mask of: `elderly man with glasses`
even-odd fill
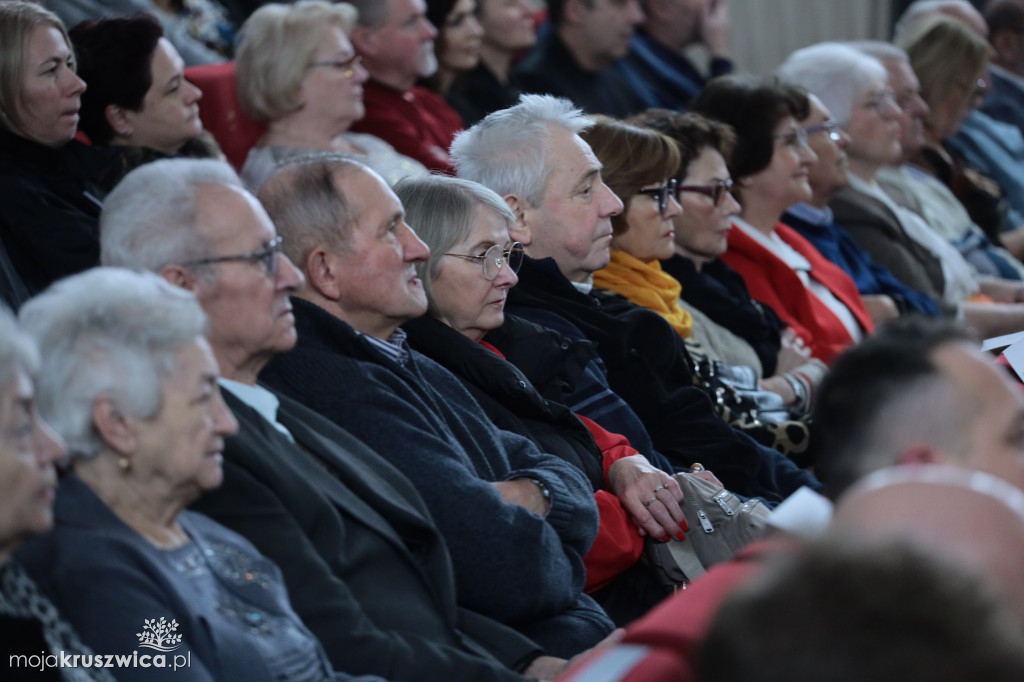
[[[292,349],[297,337],[291,295],[303,288],[304,276],[280,250],[281,242],[267,214],[226,164],[210,161],[164,159],[132,171],[108,197],[100,219],[103,264],[153,271],[195,294],[210,321],[208,340],[221,370],[224,399],[240,424],[238,433],[224,441],[224,484],[201,499],[197,509],[244,536],[281,567],[294,609],[322,643],[335,668],[350,673],[373,673],[392,679],[515,682],[521,674],[547,678],[560,661],[544,655],[535,643],[496,621],[457,605],[455,579],[447,546],[414,484],[400,471],[347,432],[303,406],[256,383],[261,370],[273,356]],[[409,441],[402,448],[414,451],[417,443]]]
[[[377,173],[351,160],[329,157],[298,160],[279,169],[263,186],[258,196],[285,237],[286,249],[306,274],[309,287],[292,300],[300,338],[295,349],[272,360],[262,377],[270,385],[315,410],[373,447],[413,481],[440,527],[452,555],[460,604],[518,629],[555,656],[569,657],[596,644],[614,629],[610,618],[583,590],[585,582],[584,557],[598,533],[598,514],[590,481],[579,468],[540,450],[530,439],[497,428],[456,376],[408,346],[400,325],[427,312],[427,299],[415,266],[430,252],[405,220],[402,203]]]

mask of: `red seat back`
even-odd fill
[[[237,91],[234,62],[187,67],[185,71],[186,78],[202,90],[203,96],[199,103],[200,115],[205,129],[211,133],[234,168],[240,170],[250,149],[256,142],[265,129],[265,124],[252,119],[242,110]]]

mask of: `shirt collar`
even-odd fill
[[[387,357],[401,366],[405,365],[409,356],[409,352],[406,342],[407,335],[403,329],[398,328],[388,339],[384,340],[364,333],[357,330],[355,332],[368,341],[375,348]]]
[[[592,274],[583,282],[577,282],[569,281],[576,290],[585,295],[591,294],[593,287],[593,276]]]
[[[219,382],[221,387],[228,391],[241,401],[256,411],[276,429],[286,436],[290,441],[294,442],[294,438],[288,429],[277,420],[277,413],[280,403],[278,397],[264,387],[257,385],[251,385],[220,377]]]

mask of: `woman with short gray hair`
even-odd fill
[[[350,126],[363,117],[362,84],[369,78],[348,38],[357,18],[356,9],[347,3],[328,3],[321,0],[301,0],[293,4],[266,3],[251,15],[240,31],[236,56],[239,97],[246,112],[256,120],[268,122],[268,128],[249,153],[241,172],[245,185],[255,193],[281,161],[317,150],[346,153],[369,165],[391,183],[406,175],[424,173],[425,169],[416,161],[400,154],[384,141],[372,135],[349,132]]]
[[[291,609],[279,569],[242,537],[199,514],[184,510],[204,492],[220,485],[223,476],[221,454],[225,438],[237,431],[237,423],[220,396],[217,363],[205,338],[206,318],[194,296],[154,275],[113,268],[97,268],[58,283],[22,307],[21,321],[38,343],[46,373],[39,383],[39,407],[69,444],[70,472],[61,482],[56,499],[54,532],[25,546],[18,557],[97,654],[141,663],[118,667],[118,680],[350,680],[350,676],[333,672],[323,648]]]

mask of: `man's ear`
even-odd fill
[[[92,420],[95,428],[106,445],[117,454],[127,458],[134,454],[137,446],[137,438],[130,418],[123,414],[108,396],[101,396],[95,398],[92,405]]]
[[[357,54],[371,57],[376,54],[377,42],[377,31],[369,27],[357,23],[349,35],[349,39]]]
[[[342,291],[342,276],[340,259],[338,255],[322,247],[318,246],[312,250],[306,259],[302,269],[306,279],[308,289],[331,301],[338,301]]]
[[[189,268],[176,264],[170,264],[162,267],[158,274],[171,284],[195,293],[196,279],[195,275]]]
[[[512,240],[521,242],[525,247],[529,245],[532,239],[530,220],[527,202],[522,200],[515,194],[510,193],[503,197],[506,203],[515,215],[516,219],[514,223],[509,229],[509,233]]]

